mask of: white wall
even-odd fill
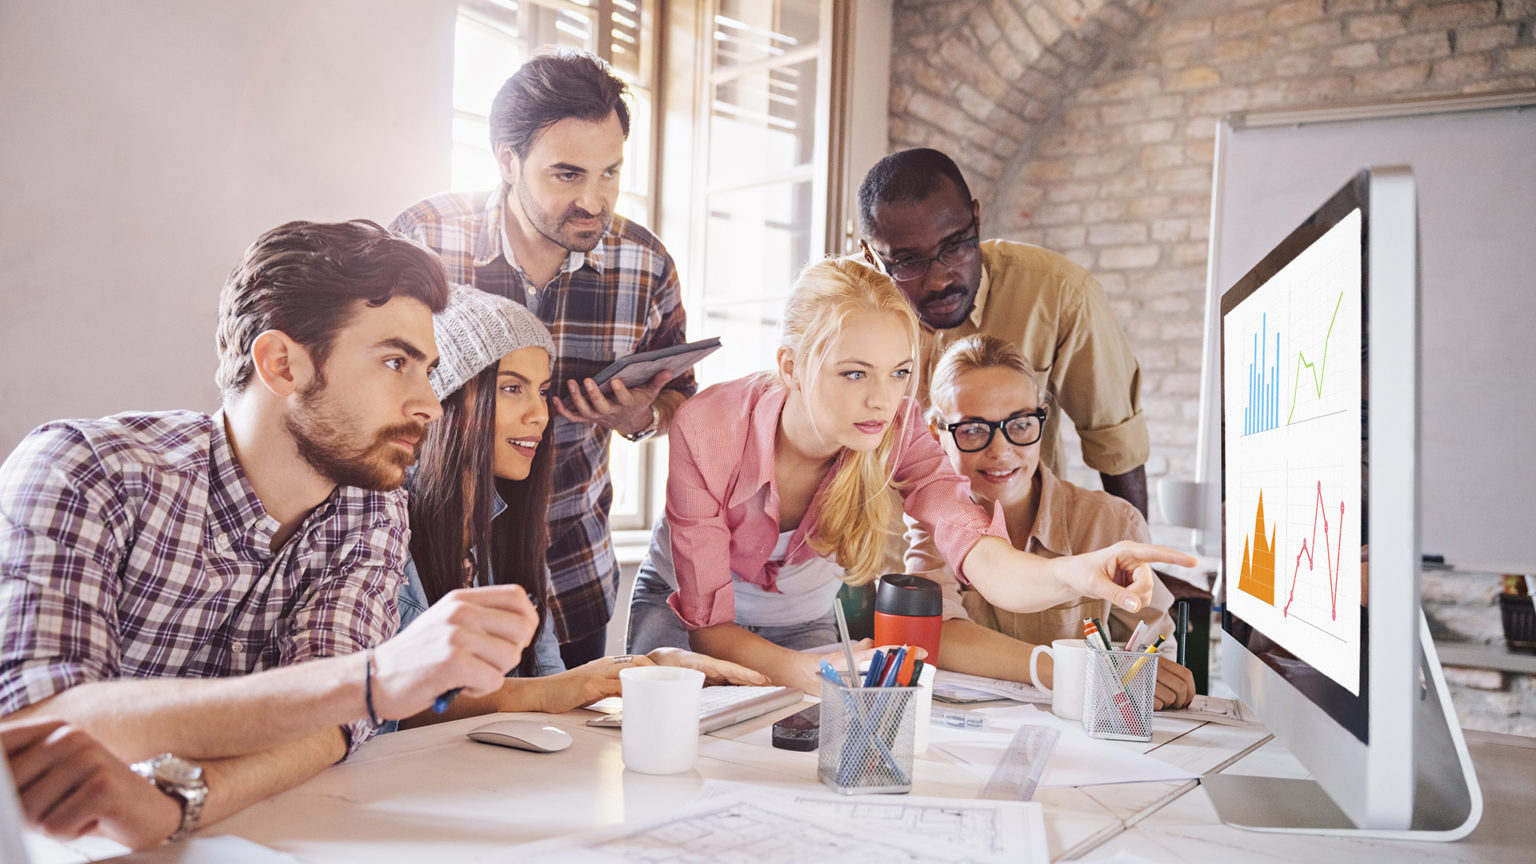
[[[448,186],[454,0],[379,3],[368,0],[138,0],[132,3],[83,0],[8,0],[0,6],[0,297],[0,455],[6,454],[33,426],[58,417],[94,417],[129,409],[216,408],[214,333],[217,297],[224,278],[259,232],[291,219],[387,221],[406,204]]]

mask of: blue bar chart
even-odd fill
[[[1273,354],[1269,354],[1269,344],[1267,328],[1267,313],[1261,317],[1261,329],[1253,335],[1253,354],[1248,369],[1248,384],[1243,427],[1243,435],[1250,435],[1276,428],[1279,424],[1279,408],[1280,378],[1279,374],[1280,352],[1280,332],[1275,332]]]

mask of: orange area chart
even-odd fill
[[[1276,577],[1275,560],[1275,531],[1271,527],[1266,538],[1263,499],[1260,491],[1254,532],[1246,538],[1238,584],[1238,589],[1273,606],[1274,602]]]

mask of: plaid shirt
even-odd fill
[[[441,255],[450,282],[465,283],[525,304],[550,328],[556,345],[552,381],[562,392],[567,379],[591,377],[620,356],[685,343],[685,316],[674,264],[662,244],[645,229],[615,214],[610,230],[590,253],[571,252],[554,280],[544,287],[533,285],[505,247],[502,202],[507,186],[492,192],[438,195],[414,205],[395,219],[390,229],[423,242]],[[555,468],[548,558],[556,591],[551,604],[560,641],[575,641],[606,627],[612,612],[620,579],[607,520],[613,495],[608,465],[610,431],[596,425],[571,423],[554,414]],[[697,389],[691,371],[666,385],[689,396]]]
[[[395,599],[407,553],[408,528],[404,492],[380,493],[339,486],[274,554],[269,545],[279,523],[264,510],[233,454],[221,415],[169,412],[121,414],[103,419],[49,423],[30,434],[0,467],[0,716],[82,683],[124,677],[226,677],[361,650],[391,637],[397,626]],[[346,727],[353,749],[374,732],[366,718]]]

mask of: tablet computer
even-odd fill
[[[719,348],[721,343],[718,337],[712,337],[707,339],[631,355],[618,359],[592,378],[600,388],[616,377],[623,382],[627,388],[642,386],[660,371],[670,371],[676,377]]]

